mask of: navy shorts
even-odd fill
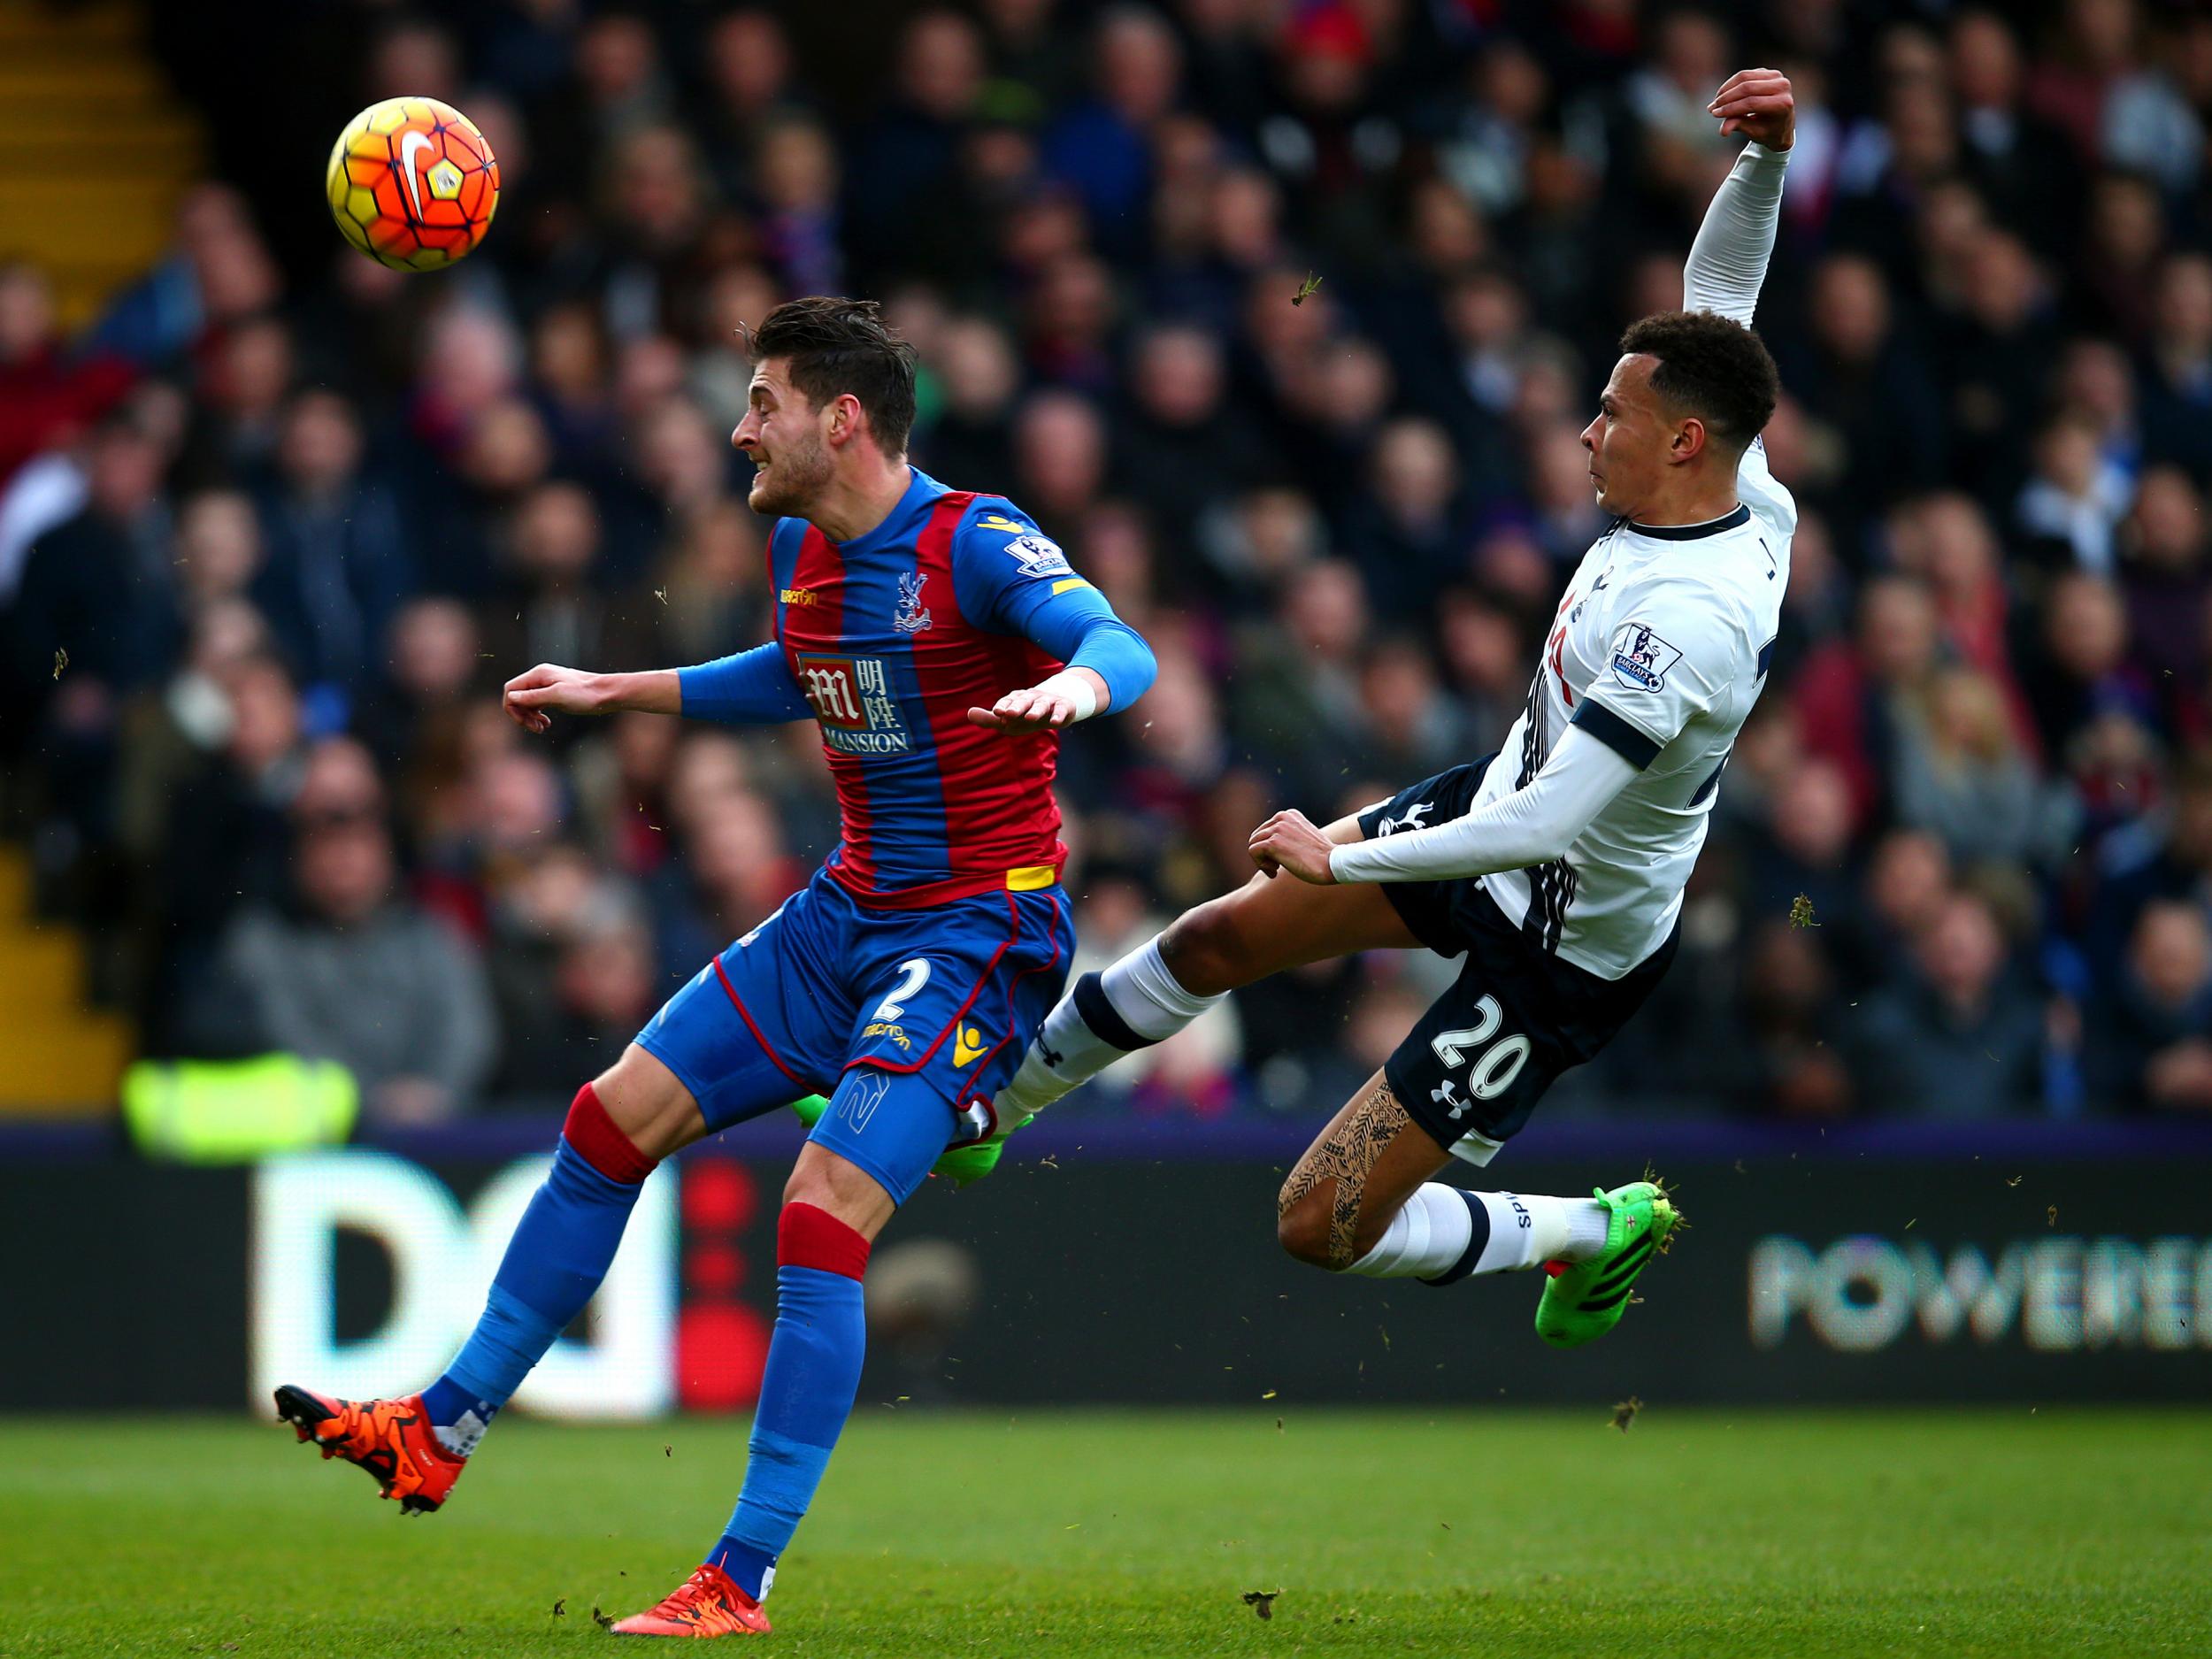
[[[1444,880],[1384,883],[1381,888],[1417,940],[1444,957],[1465,956],[1457,979],[1424,1014],[1384,1066],[1385,1079],[1410,1118],[1455,1156],[1480,1165],[1525,1125],[1539,1099],[1561,1073],[1595,1056],[1638,1010],[1671,964],[1678,943],[1678,927],[1659,949],[1620,979],[1609,980],[1545,950],[1527,932],[1509,920],[1476,877]],[[1361,830],[1370,840],[1383,833],[1383,823],[1435,825],[1466,814],[1493,757],[1426,779],[1360,815]]]
[[[862,1168],[902,1204],[952,1139],[956,1108],[1010,1080],[1034,1032],[1062,993],[1075,941],[1066,898],[1057,885],[1025,891],[999,890],[909,911],[864,907],[822,872],[772,917],[733,944],[669,1000],[635,1039],[685,1083],[713,1132],[813,1093],[833,1100],[810,1137]]]

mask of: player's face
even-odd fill
[[[1601,396],[1599,412],[1580,435],[1590,459],[1590,474],[1598,505],[1606,512],[1633,518],[1662,480],[1677,427],[1668,419],[1649,382],[1657,360],[1646,353],[1623,356],[1616,365]]]
[[[783,361],[770,359],[757,365],[749,389],[749,411],[733,433],[732,443],[753,463],[756,472],[747,501],[753,511],[764,516],[806,518],[832,474],[833,463],[822,430],[826,415],[812,407],[804,395],[790,385]]]

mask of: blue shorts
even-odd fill
[[[912,911],[864,907],[824,872],[728,949],[671,998],[635,1041],[669,1067],[695,1098],[710,1133],[818,1092],[833,1101],[810,1137],[865,1171],[899,1203],[909,1198],[952,1138],[956,1108],[1010,1080],[1036,1029],[1062,993],[1075,941],[1066,897],[1057,886],[1022,892],[998,890]]]

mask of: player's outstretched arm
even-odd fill
[[[598,673],[552,664],[541,664],[507,682],[503,703],[511,717],[531,732],[545,732],[554,712],[601,715],[622,712],[654,712],[741,724],[780,723],[808,718],[811,712],[788,670],[780,647],[771,641],[744,652],[690,667],[626,673]]]
[[[549,729],[552,713],[600,715],[627,711],[680,713],[682,706],[676,670],[627,673],[600,673],[542,663],[510,680],[503,688],[503,705],[509,716],[526,729],[539,733]]]
[[[1347,844],[1333,842],[1296,810],[1278,813],[1255,830],[1248,848],[1255,864],[1270,878],[1284,869],[1310,884],[1448,879],[1483,875],[1551,862],[1563,856],[1596,817],[1637,776],[1641,767],[1606,739],[1579,724],[1570,726],[1535,778],[1516,792],[1442,825]]]
[[[1711,202],[1685,267],[1685,308],[1709,311],[1749,326],[1772,250],[1788,154],[1794,137],[1794,99],[1788,79],[1776,70],[1755,68],[1740,72],[1720,88],[1708,111],[1720,119],[1723,134],[1742,134],[1751,140]]]

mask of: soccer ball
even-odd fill
[[[327,201],[339,228],[351,246],[388,266],[419,271],[435,270],[461,259],[480,242],[495,213],[499,188],[498,165],[482,133],[462,112],[426,96],[387,99],[365,110],[343,129],[331,152],[326,173]]]

